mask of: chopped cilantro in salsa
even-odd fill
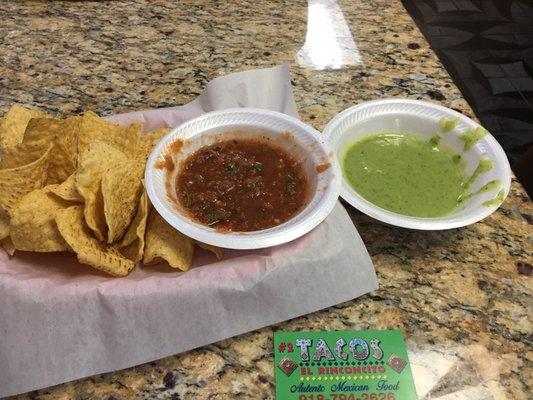
[[[179,201],[185,210],[189,212],[193,218],[204,224],[221,230],[236,231],[251,231],[265,229],[281,224],[296,215],[305,205],[308,195],[308,182],[301,162],[279,147],[271,143],[266,139],[244,139],[223,141],[201,148],[195,152],[185,161],[176,181],[176,188]]]

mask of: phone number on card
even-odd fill
[[[338,394],[332,393],[323,395],[321,394],[316,395],[312,394],[308,395],[303,394],[298,397],[298,400],[395,400],[395,393],[392,393],[363,393],[359,395],[351,394]]]

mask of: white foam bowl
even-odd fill
[[[170,225],[191,238],[216,246],[237,249],[254,249],[268,247],[292,241],[310,231],[326,218],[333,208],[338,197],[342,178],[339,166],[329,147],[319,141],[320,133],[297,119],[281,113],[261,109],[245,108],[236,108],[212,112],[189,121],[175,128],[158,143],[150,154],[145,171],[145,182],[148,195],[155,208]],[[231,139],[235,137],[252,137],[258,135],[271,137],[288,152],[302,161],[309,180],[311,195],[305,208],[285,223],[268,229],[248,232],[220,232],[215,229],[199,223],[192,219],[177,205],[175,181],[184,160],[197,149],[220,140]],[[183,140],[184,144],[179,153],[173,155],[174,170],[158,169],[154,167],[157,162],[162,161],[170,146],[177,139]],[[330,163],[331,167],[320,173],[316,173],[316,165]],[[285,132],[291,132],[293,140],[279,140]],[[167,181],[169,186],[167,191],[166,185]]]
[[[384,209],[373,204],[362,197],[343,179],[341,197],[360,211],[378,220],[396,226],[424,230],[440,230],[461,227],[480,221],[495,211],[499,205],[487,207],[482,202],[493,199],[502,188],[506,197],[510,189],[511,177],[510,165],[502,148],[490,134],[483,137],[469,150],[462,155],[464,143],[458,138],[459,134],[467,129],[479,127],[477,123],[460,113],[436,104],[413,100],[397,99],[385,99],[361,103],[342,112],[333,118],[325,127],[323,140],[327,142],[341,161],[348,146],[361,138],[387,131],[411,133],[427,139],[442,130],[438,122],[441,117],[459,119],[459,123],[453,130],[442,135],[441,143],[461,155],[466,163],[467,173],[471,175],[482,157],[491,159],[493,163],[492,169],[480,175],[472,185],[471,190],[475,191],[490,181],[497,179],[502,181],[502,185],[493,191],[475,195],[463,206],[452,213],[441,217],[424,218],[402,215]]]

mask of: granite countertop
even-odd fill
[[[106,114],[187,103],[201,92],[207,80],[232,72],[290,61],[295,96],[302,120],[321,130],[332,116],[357,102],[385,97],[403,97],[438,102],[472,117],[471,110],[401,4],[391,0],[344,1],[310,0],[310,29],[307,33],[307,1],[249,1],[229,2],[152,0],[129,2],[3,2],[0,11],[0,114],[15,101],[67,116],[89,109]],[[346,206],[372,257],[380,282],[379,291],[331,308],[191,351],[125,370],[104,374],[19,396],[13,399],[273,399],[273,331],[280,330],[399,328],[405,331],[419,396],[425,399],[527,399],[532,391],[531,303],[531,267],[533,206],[521,186],[513,180],[511,193],[500,209],[483,221],[465,228],[438,232],[421,232],[386,226]]]

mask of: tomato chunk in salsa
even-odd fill
[[[201,223],[223,231],[252,231],[264,229],[279,225],[297,214],[305,205],[308,195],[308,182],[301,162],[276,145],[272,144],[266,139],[238,139],[221,141],[199,149],[188,157],[176,179],[177,197],[181,205],[195,219]]]

